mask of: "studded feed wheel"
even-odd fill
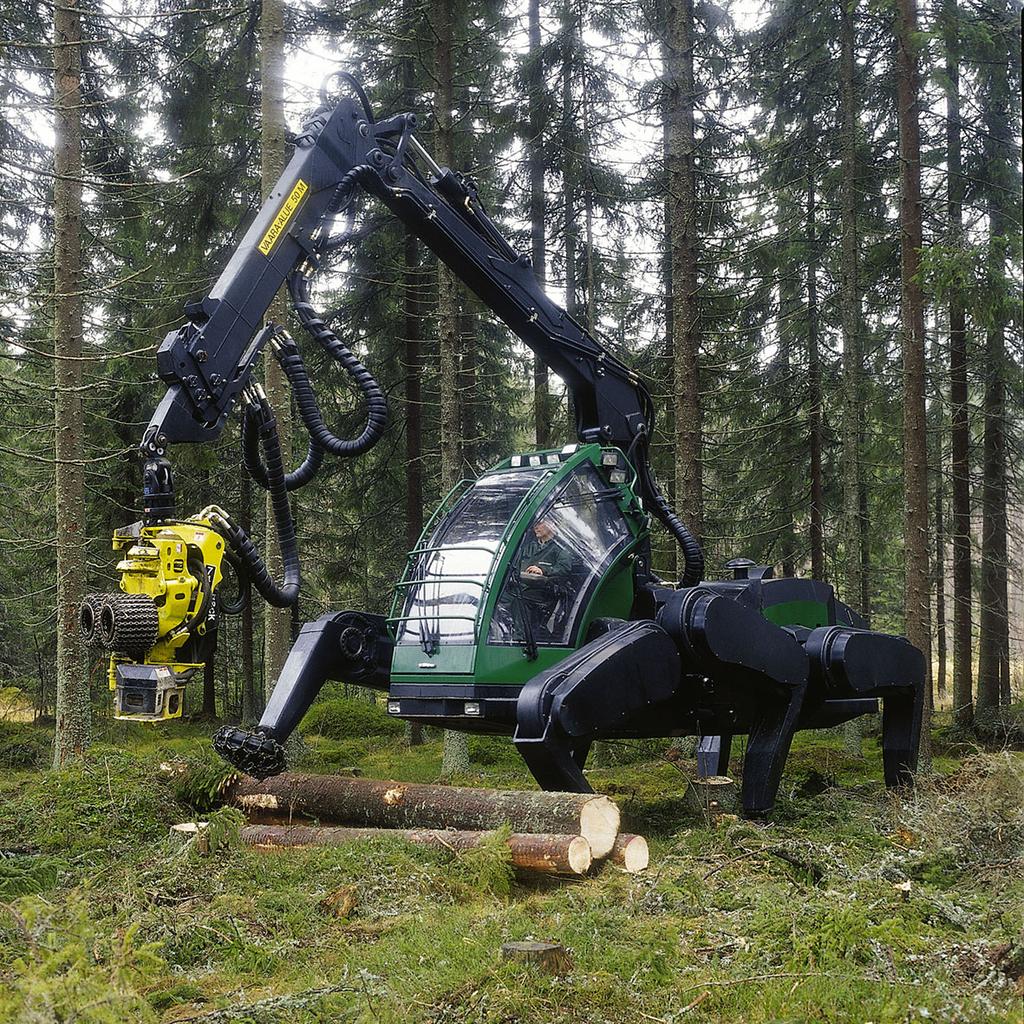
[[[135,658],[143,656],[156,642],[159,630],[159,613],[154,601],[148,595],[107,595],[103,600],[99,612],[99,632],[102,643],[109,650]]]
[[[252,732],[230,726],[226,726],[219,729],[212,739],[214,750],[226,761],[246,774],[260,780],[282,773],[286,768],[285,751],[283,746],[273,738],[258,729]]]
[[[100,609],[102,602],[107,595],[94,593],[84,596],[79,608],[79,626],[82,639],[88,645],[99,645],[101,641],[99,626]]]

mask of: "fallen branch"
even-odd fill
[[[202,1021],[220,1024],[235,1021],[253,1022],[279,1020],[281,1011],[291,1011],[307,1009],[312,1005],[329,996],[344,993],[359,994],[360,990],[350,985],[341,985],[308,990],[297,993],[271,997],[244,1004],[214,1010],[184,1018],[176,1018],[171,1024],[185,1024],[185,1022]]]

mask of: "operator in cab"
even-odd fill
[[[561,592],[559,585],[569,577],[572,569],[572,557],[558,538],[553,520],[541,518],[533,526],[533,537],[524,539],[518,562],[521,585],[520,597],[530,618],[537,640],[549,640],[548,619],[554,610]]]

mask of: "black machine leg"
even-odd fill
[[[723,776],[728,774],[731,752],[732,734],[723,734],[716,736],[704,736],[700,738],[697,749],[697,771],[698,777],[703,778],[714,776]]]
[[[918,685],[901,692],[895,691],[883,696],[882,723],[883,765],[886,786],[891,788],[912,783],[917,764],[923,708],[923,687]]]
[[[391,647],[383,617],[352,612],[329,614],[302,627],[289,654],[258,726],[252,731],[232,726],[224,726],[213,737],[213,746],[219,755],[245,773],[261,779],[281,773],[286,767],[284,744],[309,709],[326,680],[337,679],[378,688],[387,687]]]
[[[650,621],[623,623],[590,641],[553,668],[537,675],[522,688],[517,703],[517,724],[514,742],[534,777],[543,789],[582,792],[592,790],[581,769],[592,740],[612,736],[635,714],[670,698],[680,685],[679,657],[674,642],[662,628]]]
[[[811,661],[814,676],[826,689],[857,700],[880,698],[882,702],[884,775],[886,785],[891,788],[912,782],[917,763],[926,679],[926,667],[923,653],[902,637],[843,626],[826,626],[813,630],[805,641],[805,648]]]
[[[585,741],[574,746],[572,750],[572,758],[582,772],[584,767],[592,745],[590,741]]]
[[[803,704],[807,684],[794,687],[788,705],[770,705],[750,731],[747,749],[744,760],[742,797],[744,814],[748,817],[759,818],[767,816],[774,807],[783,771]]]

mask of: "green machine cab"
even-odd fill
[[[574,444],[557,450],[511,456],[475,480],[457,486],[428,523],[398,585],[389,623],[394,639],[388,707],[391,714],[443,725],[458,716],[467,730],[508,732],[515,721],[515,703],[522,685],[539,672],[551,668],[584,643],[596,620],[629,618],[634,602],[634,569],[646,569],[650,523],[633,488],[636,476],[620,449]],[[559,564],[544,571],[528,573],[534,552],[543,550],[535,532],[550,533],[548,544]]]

